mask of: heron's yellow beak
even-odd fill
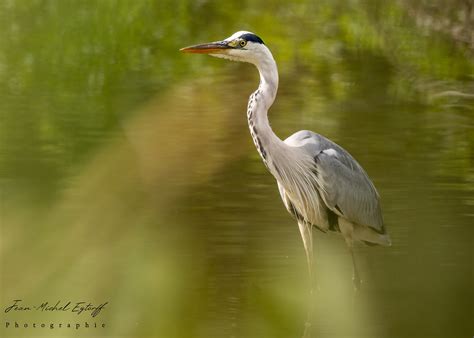
[[[228,50],[234,48],[227,43],[229,42],[223,41],[219,41],[217,42],[205,43],[182,48],[179,50],[182,52],[188,53],[211,54],[220,54],[224,53]]]

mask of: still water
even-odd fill
[[[474,110],[474,67],[472,46],[461,38],[473,10],[456,2],[436,1],[429,7],[411,5],[408,1],[329,1],[267,2],[147,1],[127,2],[107,0],[94,2],[32,1],[2,1],[0,8],[0,108],[1,276],[2,336],[102,337],[107,336],[182,338],[245,337],[470,337],[474,332],[473,324]],[[316,272],[319,288],[310,298],[304,252],[296,224],[283,207],[274,181],[261,162],[247,130],[246,113],[247,98],[259,82],[254,67],[196,55],[181,55],[177,49],[191,44],[222,39],[243,28],[258,33],[273,52],[280,69],[280,89],[269,119],[280,138],[306,128],[327,136],[351,152],[365,168],[380,192],[385,221],[394,245],[389,248],[357,246],[356,253],[363,282],[360,292],[353,294],[350,256],[341,237],[336,235],[315,233]],[[109,303],[97,317],[68,312],[3,311],[15,298],[33,306],[47,301]],[[105,328],[58,329],[58,323],[85,323],[107,324]],[[29,323],[29,329],[6,327],[6,322]],[[313,306],[312,327],[305,327],[308,307]],[[33,322],[54,324],[56,328],[30,328]],[[449,23],[464,28],[451,34]],[[431,24],[444,18],[444,26]]]

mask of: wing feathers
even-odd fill
[[[378,194],[373,184],[362,167],[349,153],[337,144],[318,134],[308,131],[301,131],[294,134],[285,140],[286,144],[303,149],[307,154],[313,158],[318,190],[324,203],[334,213],[360,225],[367,226],[380,233],[385,233]]]

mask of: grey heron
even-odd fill
[[[345,149],[323,136],[306,130],[296,132],[283,141],[275,134],[270,126],[267,114],[276,97],[279,79],[276,63],[270,51],[260,37],[248,31],[239,31],[224,40],[181,48],[181,52],[208,54],[215,57],[254,64],[259,71],[260,81],[258,89],[251,94],[248,102],[247,115],[250,133],[258,152],[269,171],[276,179],[282,200],[289,213],[296,219],[305,249],[310,278],[312,282],[312,267],[313,253],[312,230],[314,226],[323,232],[334,231],[342,234],[352,256],[354,286],[357,290],[361,284],[353,251],[353,242],[357,240],[370,244],[389,246],[391,241],[383,222],[379,195],[374,185],[362,167]]]

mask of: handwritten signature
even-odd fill
[[[15,311],[22,312],[38,311],[51,312],[71,312],[80,315],[84,313],[90,313],[91,317],[96,317],[106,306],[109,303],[107,302],[96,305],[89,302],[72,302],[70,301],[64,302],[60,300],[55,303],[43,302],[38,305],[25,305],[21,299],[13,300],[13,304],[5,307],[4,312],[9,313],[10,311],[17,312]]]

